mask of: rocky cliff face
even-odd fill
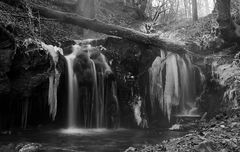
[[[14,56],[16,49],[16,45],[12,35],[4,28],[1,25],[0,28],[0,85],[0,94],[4,94],[9,92],[10,90],[10,82],[8,77],[7,74],[10,70],[11,64],[12,64],[12,60]]]
[[[12,127],[17,126],[23,123],[26,116],[31,110],[29,105],[32,102],[31,97],[37,94],[40,96],[45,96],[45,101],[41,102],[47,102],[47,91],[39,89],[36,89],[45,86],[46,90],[48,86],[48,79],[52,71],[54,71],[54,62],[52,57],[48,51],[43,49],[36,41],[28,41],[28,40],[17,46],[13,37],[9,31],[5,27],[0,27],[0,95],[1,99],[0,106],[0,128],[4,126]],[[59,54],[59,61],[56,67],[61,74],[64,69],[64,57]],[[11,117],[11,121],[7,120]],[[32,99],[37,101],[38,103],[37,99]],[[14,122],[15,119],[18,122]]]

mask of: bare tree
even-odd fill
[[[205,4],[205,8],[207,13],[211,13],[210,12],[209,0],[204,0]]]
[[[84,17],[88,18],[93,19],[95,18],[98,4],[98,0],[78,0],[76,9],[76,13]],[[92,31],[91,33],[89,30],[84,29],[83,32],[83,36],[94,35]]]
[[[218,14],[217,23],[218,21],[220,33],[220,37],[224,39],[225,41],[230,42],[237,42],[239,45],[240,41],[240,25],[239,25],[233,21],[230,10],[231,8],[231,3],[230,5],[231,0],[217,0],[216,2],[216,6]]]
[[[192,15],[192,8],[191,10],[192,6],[191,8],[192,4],[192,0],[185,0],[187,1],[187,5],[188,17],[190,18]]]
[[[184,6],[185,16],[188,18],[192,17],[191,16],[191,9],[190,4],[191,6],[190,1],[191,0],[183,0]]]
[[[146,17],[145,11],[147,7],[148,0],[138,0],[136,11],[139,17],[139,19],[145,19]]]
[[[192,0],[192,17],[194,22],[198,20],[198,13],[197,4],[197,0]]]
[[[96,4],[97,0],[78,0],[76,12],[80,15],[88,18],[95,18],[96,12]]]

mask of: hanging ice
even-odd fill
[[[42,42],[41,45],[43,49],[48,51],[53,60],[53,65],[50,66],[53,66],[53,70],[51,72],[50,70],[49,83],[49,90],[48,97],[49,111],[51,116],[54,121],[57,111],[57,89],[59,84],[60,74],[56,67],[58,62],[59,57],[59,53],[62,54],[64,54],[63,53],[62,49],[55,46],[50,45],[46,45],[46,44]]]
[[[189,57],[185,56],[181,57],[178,55],[170,54],[166,57],[162,54],[161,57],[157,57],[154,61],[151,68],[149,69],[149,73],[150,97],[152,109],[153,112],[158,110],[156,105],[158,104],[160,109],[165,116],[167,117],[170,122],[173,107],[177,107],[174,114],[189,115],[193,110],[196,110],[195,99],[196,92],[194,67],[190,61]]]

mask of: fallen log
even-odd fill
[[[51,2],[53,3],[52,4],[62,7],[64,7],[64,6],[69,8],[72,9],[76,9],[77,1],[72,0],[68,1],[70,0],[67,1],[63,0],[56,0],[58,1],[55,0]]]
[[[164,39],[159,38],[157,35],[146,34],[132,29],[119,26],[115,25],[109,24],[104,23],[95,19],[91,19],[82,17],[76,14],[64,12],[59,11],[40,6],[33,4],[31,4],[33,11],[37,11],[43,16],[47,18],[51,18],[56,20],[62,22],[69,24],[80,26],[80,27],[92,30],[96,32],[103,33],[109,35],[120,37],[129,40],[144,44],[153,46],[158,47],[166,51],[179,54],[188,53],[185,48],[184,49],[185,44],[181,42],[173,42],[172,40]]]

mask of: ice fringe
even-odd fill
[[[156,58],[152,64],[151,68],[149,68],[149,91],[152,110],[152,114],[156,113],[160,109],[161,111],[168,119],[170,122],[172,111],[172,107],[176,107],[175,110],[175,114],[188,115],[192,115],[191,111],[196,110],[195,101],[196,90],[195,77],[194,66],[191,62],[188,56],[179,57],[181,56],[175,54],[171,54],[165,55],[161,50],[161,56]],[[202,74],[199,72],[200,76]]]
[[[60,75],[60,74],[56,67],[59,59],[59,53],[63,55],[63,50],[61,48],[54,46],[50,45],[46,45],[46,44],[42,42],[41,45],[44,50],[48,51],[53,60],[54,65],[53,63],[54,68],[51,72],[49,78],[49,91],[48,96],[49,112],[52,118],[52,120],[55,120],[56,115],[57,111],[57,91],[59,83]]]

